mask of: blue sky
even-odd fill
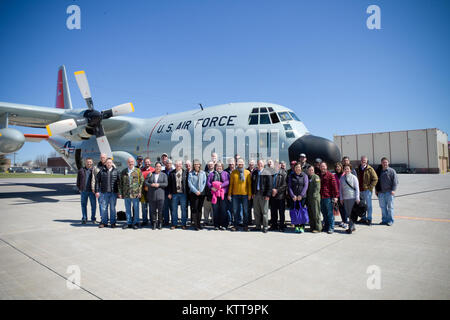
[[[450,134],[450,103],[450,1],[353,0],[335,1],[216,0],[166,1],[20,1],[0,0],[0,101],[40,105],[52,107],[55,103],[57,67],[66,64],[74,107],[85,107],[72,72],[86,70],[96,108],[101,109],[129,101],[134,103],[137,111],[131,116],[148,118],[171,112],[179,112],[197,108],[199,102],[206,106],[243,101],[262,101],[280,104],[293,109],[313,134],[332,139],[333,134],[347,134],[437,127]],[[54,151],[46,142],[36,144],[27,143],[18,153],[17,161],[21,162]],[[81,10],[81,30],[70,30],[66,28],[67,6],[77,4]],[[366,8],[373,3],[381,8],[381,30],[368,30]],[[25,133],[46,133],[45,129],[20,128]]]

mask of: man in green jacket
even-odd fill
[[[119,191],[118,198],[124,199],[125,203],[127,222],[123,227],[123,229],[129,228],[138,229],[139,221],[139,206],[144,178],[142,173],[140,169],[135,167],[135,162],[134,158],[130,157],[127,161],[128,167],[123,170],[120,175],[119,186]],[[134,219],[132,221],[131,210],[131,204],[133,204]]]
[[[314,173],[314,167],[310,166],[307,170],[307,174],[309,178],[309,181],[307,193],[306,202],[308,210],[309,220],[311,231],[314,233],[320,233],[322,230],[322,225],[320,215],[321,210],[320,207],[320,202],[321,198],[320,193],[320,177]]]
[[[360,192],[361,197],[362,197],[367,205],[367,211],[364,217],[362,217],[360,221],[365,223],[370,226],[372,221],[372,192],[378,181],[378,177],[375,171],[368,163],[368,159],[366,156],[362,156],[360,165],[356,168],[356,172],[359,184]]]

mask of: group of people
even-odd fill
[[[284,161],[262,160],[249,160],[247,169],[243,159],[238,155],[227,160],[227,167],[219,160],[216,153],[211,154],[211,159],[203,169],[199,160],[181,162],[179,159],[174,164],[165,152],[152,167],[150,158],[137,157],[137,163],[132,156],[127,161],[127,168],[120,171],[116,169],[112,159],[101,153],[100,162],[95,167],[92,158],[85,159],[85,166],[78,171],[77,186],[81,194],[82,224],[87,223],[87,204],[89,199],[91,206],[91,222],[97,223],[95,216],[98,199],[101,219],[99,223],[100,228],[108,227],[108,222],[112,228],[116,227],[116,206],[117,198],[124,199],[126,215],[126,223],[121,227],[137,229],[150,224],[153,229],[161,229],[165,226],[172,230],[180,227],[185,230],[188,226],[188,207],[190,207],[190,226],[196,230],[200,230],[206,225],[212,225],[215,230],[249,231],[249,226],[255,225],[254,230],[265,232],[275,230],[284,232],[287,228],[285,215],[286,209],[303,208],[307,215],[305,219],[294,225],[296,233],[303,233],[308,223],[312,233],[326,232],[330,234],[334,232],[334,215],[338,210],[342,220],[340,227],[345,228],[348,233],[355,231],[356,218],[351,214],[353,206],[361,201],[367,204],[367,213],[357,222],[372,224],[372,194],[374,187],[383,213],[381,223],[389,226],[393,224],[393,203],[398,180],[395,170],[389,167],[388,158],[382,158],[380,166],[375,170],[368,164],[367,157],[363,156],[359,165],[353,169],[347,156],[335,165],[333,174],[329,171],[326,163],[319,159],[315,160],[314,166],[309,165],[305,154],[300,154],[298,161],[292,161],[288,170]],[[179,221],[178,207],[181,212],[181,221]]]

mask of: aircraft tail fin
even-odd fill
[[[63,65],[58,68],[57,84],[56,101],[56,108],[65,109],[72,109],[72,104],[70,94],[65,67],[64,65]]]

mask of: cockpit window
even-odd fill
[[[251,125],[257,125],[258,123],[258,114],[251,114],[249,117],[248,124]]]
[[[279,123],[280,121],[276,113],[275,112],[271,112],[273,113],[270,113],[270,116],[273,124],[275,123]]]
[[[274,111],[272,107],[268,107],[268,111],[271,112],[273,112]]]
[[[283,124],[285,130],[292,130],[292,128],[290,124]]]
[[[292,119],[291,115],[287,112],[279,112],[278,114],[280,119],[282,120],[280,121],[285,121],[292,120]]]
[[[259,111],[258,110],[260,109],[257,108],[253,108],[251,113],[258,113]]]
[[[286,138],[295,138],[295,135],[293,131],[288,131],[284,132],[286,133]]]
[[[268,124],[272,123],[270,121],[270,119],[268,114],[260,114],[260,119],[259,124]]]
[[[266,107],[262,107],[261,109],[260,107],[260,113],[267,113],[268,112]]]
[[[296,116],[297,115],[293,112],[289,112],[289,113],[292,117],[294,120],[299,121],[301,120]]]

